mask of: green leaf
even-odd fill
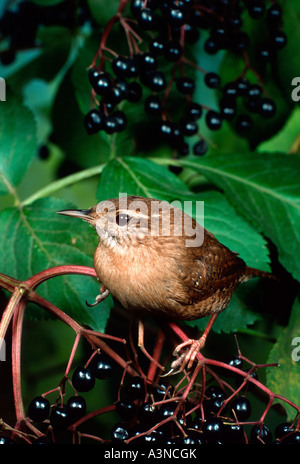
[[[283,153],[294,153],[298,150],[299,152],[299,145],[298,141],[299,133],[299,126],[300,108],[296,106],[290,117],[285,125],[280,132],[273,137],[260,144],[258,148],[258,152],[274,152],[279,151]]]
[[[56,198],[45,198],[21,209],[17,208],[10,208],[3,211],[0,215],[0,251],[1,255],[0,272],[7,274],[17,279],[24,280],[39,272],[51,267],[61,265],[78,265],[93,266],[93,254],[97,244],[96,233],[85,223],[55,214],[59,210],[74,207]],[[104,300],[99,306],[92,308],[87,307],[85,301],[93,302],[99,291],[99,284],[96,280],[85,276],[72,275],[56,277],[48,280],[38,287],[38,293],[75,319],[79,323],[87,325],[94,329],[104,331],[111,304],[111,299]]]
[[[198,200],[204,201],[204,227],[214,234],[219,241],[233,251],[239,253],[240,257],[245,260],[248,266],[267,271],[271,270],[268,264],[270,260],[268,248],[265,239],[255,229],[251,224],[238,214],[234,207],[228,202],[224,195],[218,192],[211,191],[202,193],[197,195]]]
[[[182,165],[191,168],[205,176],[217,186],[224,191],[230,202],[236,206],[240,212],[252,221],[258,231],[262,232],[278,247],[279,260],[296,279],[300,280],[300,268],[298,256],[299,244],[300,212],[300,183],[299,179],[300,165],[300,157],[275,153],[253,153],[214,154],[194,161],[182,160]]]
[[[125,193],[128,195],[136,195],[170,201],[181,197],[188,196],[190,192],[187,186],[164,166],[161,166],[149,160],[137,157],[125,157],[123,158],[116,158],[109,162],[103,171],[98,188],[97,197],[100,200],[118,198],[120,193]]]
[[[299,347],[300,343],[300,299],[297,298],[292,309],[288,325],[281,333],[273,347],[269,356],[268,363],[278,363],[279,367],[272,367],[267,370],[267,385],[273,392],[282,396],[299,405],[300,362],[300,351]],[[296,414],[296,410],[292,407],[281,401],[279,402],[285,407],[288,415],[288,420],[293,420]]]
[[[239,329],[243,329],[253,324],[261,318],[260,314],[252,312],[245,302],[244,290],[241,286],[235,292],[227,308],[219,314],[212,328],[213,331],[217,333],[230,333],[238,331]],[[196,326],[200,330],[204,330],[208,322],[209,318],[208,316],[201,319],[186,322],[187,325]]]
[[[36,153],[37,146],[36,141],[36,127],[34,118],[30,110],[24,106],[21,100],[11,94],[8,88],[7,101],[1,104],[0,119],[0,194],[13,193],[15,187],[19,185],[27,171]]]
[[[110,0],[108,3],[107,0],[99,0],[96,2],[93,0],[88,0],[87,2],[94,19],[100,24],[104,27],[111,18],[113,16],[117,13],[120,2],[117,0]]]

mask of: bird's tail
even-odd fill
[[[252,268],[247,266],[244,275],[243,282],[245,282],[253,278],[258,277],[265,278],[269,278],[273,279],[278,280],[278,278],[272,274],[266,271],[258,270],[260,269]]]

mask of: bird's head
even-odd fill
[[[95,206],[89,209],[77,210],[66,210],[58,211],[59,214],[80,218],[89,223],[94,227],[99,237],[100,244],[113,247],[117,245],[122,246],[137,244],[147,241],[147,243],[154,237],[166,237],[183,236],[186,238],[201,235],[200,239],[203,240],[203,229],[189,216],[180,209],[165,201],[137,196],[125,196],[120,198],[101,201]],[[191,233],[187,233],[187,226],[189,226]]]

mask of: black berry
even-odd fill
[[[124,443],[124,441],[130,437],[130,435],[129,426],[125,424],[120,423],[116,423],[112,428],[111,433],[111,438],[113,442],[118,443]]]
[[[151,95],[147,97],[144,104],[145,112],[150,115],[160,115],[162,111],[162,104],[161,99],[157,96],[155,95]]]
[[[89,391],[94,387],[95,381],[95,377],[94,375],[89,368],[85,367],[79,367],[75,369],[75,370],[72,377],[72,384],[75,389],[76,390],[80,392],[85,392]]]
[[[153,387],[152,391],[155,401],[161,401],[165,399],[165,398],[169,398],[172,394],[174,390],[174,387],[169,382],[165,381],[161,381],[159,385]]]
[[[232,444],[238,444],[245,443],[245,439],[243,426],[239,424],[231,423],[233,424],[226,424],[224,430],[225,434],[225,443]]]
[[[238,91],[238,95],[242,96],[246,96],[248,92],[249,86],[250,85],[248,79],[247,79],[243,77],[238,77],[240,78],[236,79],[235,84]]]
[[[197,123],[193,120],[190,120],[186,119],[188,120],[183,120],[181,123],[182,133],[187,136],[191,136],[196,134],[198,131],[198,127]]]
[[[100,131],[104,126],[104,122],[105,118],[104,113],[98,110],[94,109],[85,115],[84,120],[84,125],[86,130],[88,134],[94,134]]]
[[[275,434],[274,432],[276,438],[282,438],[289,434],[295,430],[295,428],[291,423],[285,422],[286,423],[282,423],[276,426],[275,430]]]
[[[169,42],[168,42],[165,47],[165,51],[164,55],[167,61],[174,62],[178,61],[181,57],[183,52],[183,50],[179,42],[173,41]]]
[[[141,423],[146,423],[151,425],[157,422],[158,418],[158,408],[150,402],[145,402],[138,408],[137,415],[138,418]]]
[[[138,23],[141,29],[146,30],[153,30],[157,28],[158,24],[158,19],[155,13],[151,9],[147,8],[143,8],[140,12],[138,18]]]
[[[128,384],[126,389],[131,399],[142,399],[145,393],[145,387],[143,379],[137,376],[132,378],[131,382]]]
[[[222,122],[221,115],[217,112],[213,110],[209,110],[206,114],[205,120],[207,125],[210,130],[218,130],[221,128],[222,124]]]
[[[157,92],[164,90],[166,86],[166,80],[165,75],[162,71],[158,70],[152,70],[146,73],[145,74],[145,85],[147,85],[152,91]]]
[[[126,96],[127,100],[133,103],[137,102],[138,101],[142,98],[142,89],[141,85],[137,82],[130,82],[128,85],[127,90],[127,94]]]
[[[263,88],[258,84],[253,84],[249,85],[249,86],[247,95],[249,99],[257,99],[261,97]]]
[[[287,44],[287,35],[282,31],[278,31],[272,35],[271,38],[270,43],[271,41],[271,46],[278,50],[284,48]]]
[[[183,94],[190,95],[195,91],[195,82],[192,78],[186,77],[181,77],[177,79],[176,84],[178,91]]]
[[[238,356],[234,355],[234,356],[227,358],[226,363],[233,367],[234,367],[238,369],[242,369],[243,365],[243,359],[242,359]]]
[[[111,377],[111,376],[113,372],[113,364],[111,360],[108,356],[103,353],[98,353],[100,354],[95,355],[90,365],[90,370],[91,368],[92,373],[96,378],[101,380],[104,379]]]
[[[300,432],[298,431],[294,431],[289,435],[283,438],[282,441],[283,444],[300,444]]]
[[[112,79],[110,74],[106,72],[101,72],[92,84],[93,88],[97,94],[103,96],[105,95],[111,90],[112,86]]]
[[[219,51],[219,47],[215,38],[209,37],[205,42],[204,47],[204,51],[205,49],[206,53],[211,54],[211,55],[216,53]]]
[[[193,102],[188,105],[188,106],[185,113],[187,118],[191,120],[195,120],[199,119],[202,115],[202,107],[200,104]]]
[[[129,400],[121,400],[116,403],[116,410],[119,415],[124,419],[129,420],[133,418],[136,414],[137,408],[136,404],[133,401]]]
[[[5,444],[3,445],[13,444],[15,443],[14,440],[8,437],[4,436],[0,436],[0,445]]]
[[[206,141],[202,139],[193,146],[193,154],[196,156],[200,156],[204,155],[207,151],[208,147]]]
[[[81,396],[71,396],[68,400],[66,406],[66,411],[70,418],[71,423],[76,421],[85,415],[86,411],[86,403],[85,399]]]
[[[203,434],[205,438],[209,443],[218,441],[221,437],[223,433],[224,429],[224,425],[222,419],[218,417],[209,417],[204,423],[202,428]]]
[[[234,98],[223,97],[220,101],[220,113],[223,119],[228,120],[230,120],[234,118],[236,114],[236,103]]]
[[[206,85],[210,88],[218,88],[220,85],[221,80],[219,75],[213,72],[208,72],[210,73],[206,73],[204,79]]]
[[[53,406],[51,412],[50,419],[50,423],[54,429],[61,430],[66,429],[70,424],[70,418],[65,404],[61,406]]]
[[[260,107],[259,111],[261,116],[264,118],[270,118],[274,116],[276,112],[276,105],[274,101],[269,98],[262,98],[260,103]]]
[[[157,39],[153,39],[149,46],[150,51],[155,55],[158,56],[163,55],[165,51],[165,42],[163,39],[155,38]]]
[[[250,438],[252,443],[260,444],[265,443],[263,444],[268,444],[272,442],[272,434],[269,429],[265,424],[257,424],[252,427],[250,434]]]
[[[218,398],[224,398],[225,396],[224,390],[219,386],[217,385],[212,384],[207,387],[205,391],[206,396],[211,399]]]
[[[247,397],[242,396],[238,396],[232,400],[230,407],[232,414],[232,415],[234,419],[236,418],[239,422],[243,422],[250,418],[251,410],[251,406],[250,402]]]
[[[36,422],[41,422],[47,419],[50,411],[50,405],[49,400],[41,396],[37,396],[39,397],[34,398],[29,405],[28,410],[28,414],[29,418]]]
[[[265,4],[263,1],[259,0],[251,0],[251,1],[248,8],[249,15],[253,18],[256,19],[263,17],[265,12]]]
[[[251,116],[250,116],[246,114],[243,114],[239,115],[236,121],[235,125],[237,132],[241,135],[247,134],[252,128],[253,124],[253,120],[252,120]]]

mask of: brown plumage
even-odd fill
[[[124,199],[114,199],[103,202],[88,210],[66,210],[58,213],[82,218],[95,228],[99,237],[99,243],[94,255],[94,266],[99,280],[103,285],[124,307],[139,316],[146,313],[171,320],[190,320],[217,314],[227,307],[236,287],[241,283],[253,277],[266,277],[268,273],[248,267],[240,257],[218,241],[210,232],[203,228],[192,218],[168,203],[153,199],[134,196],[129,196]]]

